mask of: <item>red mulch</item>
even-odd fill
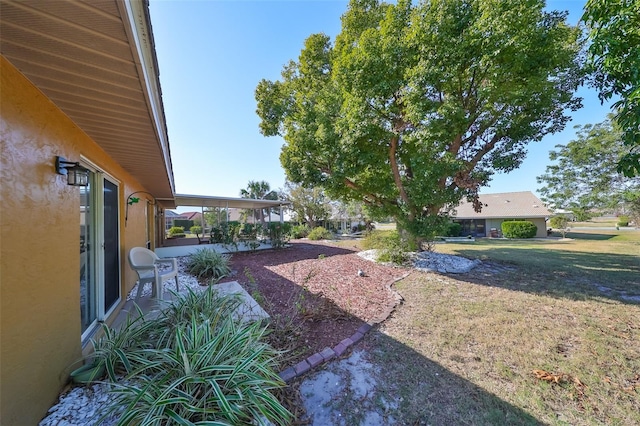
[[[403,269],[380,265],[362,258],[353,250],[333,246],[329,243],[299,240],[291,242],[291,246],[285,249],[238,253],[232,256],[231,267],[235,274],[224,281],[236,280],[254,297],[271,316],[275,325],[289,324],[291,343],[296,346],[295,356],[300,360],[327,347],[334,347],[342,340],[352,335],[364,323],[379,320],[386,315],[395,302],[394,294],[388,289],[390,283],[406,273]],[[363,270],[365,277],[358,276],[358,270]]]

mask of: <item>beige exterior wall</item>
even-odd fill
[[[80,320],[79,271],[80,205],[79,188],[66,185],[65,177],[55,174],[54,162],[56,154],[78,162],[82,155],[119,181],[121,290],[122,300],[135,282],[135,273],[128,267],[126,255],[131,247],[145,245],[145,204],[140,203],[129,207],[128,223],[125,229],[125,201],[127,194],[144,189],[4,58],[0,56],[1,101],[0,132],[0,210],[0,360],[0,425],[37,424],[55,401],[61,389],[67,382],[71,364],[79,358],[82,350]]]
[[[537,218],[525,219],[517,218],[517,220],[524,220],[529,221],[535,224],[537,228],[536,238],[543,238],[547,237],[546,228],[546,222],[544,218]],[[490,232],[491,228],[496,228],[502,236],[501,224],[507,219],[500,219],[492,218],[490,219],[486,219],[486,228],[487,236],[490,236]]]
[[[547,231],[546,233],[547,227],[546,222],[544,218],[537,218],[533,219],[526,219],[534,223],[537,227],[537,232],[536,237],[539,238],[543,238],[547,237]]]

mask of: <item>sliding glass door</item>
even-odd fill
[[[80,188],[80,305],[82,340],[85,341],[90,337],[99,321],[101,321],[116,307],[120,300],[120,269],[119,246],[119,187],[112,179],[99,172],[94,171],[90,172],[89,186]]]

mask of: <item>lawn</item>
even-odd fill
[[[385,367],[379,370],[382,398],[399,400],[396,418],[400,424],[520,424],[622,425],[640,424],[640,262],[640,231],[613,232],[593,231],[568,234],[568,240],[541,240],[519,241],[480,239],[474,243],[437,245],[436,251],[483,259],[483,266],[468,274],[458,276],[416,272],[396,285],[405,302],[392,317],[367,338],[373,361]]]

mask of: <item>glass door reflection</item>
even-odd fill
[[[92,234],[94,227],[94,220],[92,208],[92,199],[93,173],[90,173],[89,186],[83,187],[79,187],[80,193],[80,299],[81,331],[83,334],[90,329],[92,325],[97,319],[95,286],[93,284],[95,280],[94,245]]]

